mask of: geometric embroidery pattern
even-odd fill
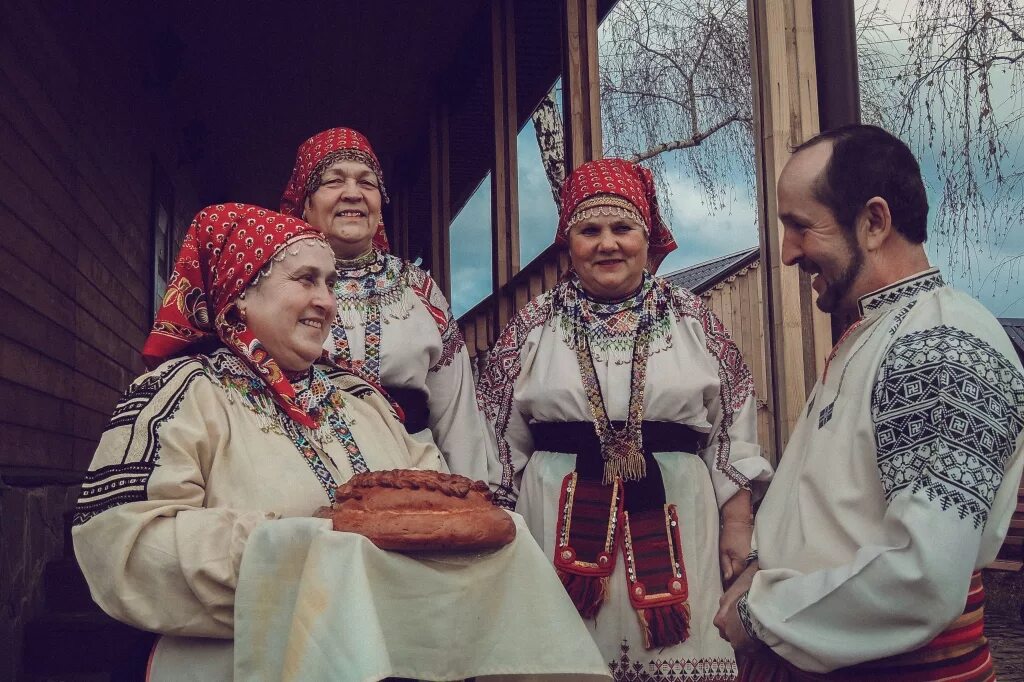
[[[736,662],[732,659],[718,658],[688,659],[653,659],[646,662],[631,660],[629,654],[630,648],[627,640],[622,641],[619,658],[609,662],[609,669],[615,682],[732,682],[738,673]]]
[[[503,331],[486,357],[477,384],[477,401],[483,415],[493,425],[498,448],[498,458],[501,469],[501,482],[494,494],[494,503],[512,510],[515,504],[511,449],[505,437],[514,405],[513,393],[521,371],[521,350],[530,332],[537,327],[547,322],[551,314],[552,291],[549,291],[530,302],[516,314]]]
[[[477,387],[478,403],[486,419],[494,425],[502,474],[501,486],[494,493],[495,502],[503,506],[514,506],[511,450],[505,438],[514,403],[513,394],[521,369],[521,350],[530,332],[556,315],[560,318],[573,313],[560,305],[564,300],[574,301],[580,297],[572,295],[578,286],[572,277],[526,305],[509,323],[490,351],[482,368]],[[716,359],[718,366],[721,420],[715,445],[715,467],[741,489],[750,489],[749,480],[730,463],[731,442],[729,433],[735,414],[754,394],[753,377],[740,352],[720,320],[699,297],[657,278],[651,278],[644,283],[655,289],[655,300],[667,304],[654,322],[657,329],[664,327],[667,335],[673,315],[677,321],[689,317],[701,324],[707,352]],[[610,319],[630,314],[632,310],[627,306],[610,310]],[[564,337],[566,330],[580,332],[584,330],[562,326],[563,340],[572,348],[572,340]],[[619,329],[615,320],[604,320],[606,330]],[[631,344],[635,336],[635,326],[632,334],[627,335]],[[609,311],[592,309],[592,313]],[[609,331],[608,338],[618,335]]]
[[[929,270],[914,278],[864,296],[858,302],[860,316],[864,316],[866,313],[893,306],[907,299],[913,299],[926,292],[945,286],[944,277],[936,270]]]
[[[442,292],[432,278],[420,268],[410,264],[407,268],[407,277],[408,285],[420,300],[433,319],[441,337],[442,351],[436,363],[429,370],[435,372],[444,367],[449,366],[465,347],[465,343],[457,322],[451,314],[450,307]]]
[[[718,361],[721,421],[717,433],[717,445],[715,457],[715,468],[741,489],[750,489],[750,481],[730,463],[731,441],[729,432],[734,420],[734,415],[754,394],[754,385],[751,371],[743,359],[738,347],[717,315],[698,297],[683,288],[672,286],[671,291],[675,314],[680,321],[687,316],[698,320],[704,333],[707,351]]]
[[[121,428],[127,430],[124,439],[126,450],[120,462],[90,470],[85,475],[72,520],[73,526],[81,525],[101,512],[127,503],[146,500],[148,480],[159,461],[160,440],[158,434],[159,428],[176,413],[187,390],[193,380],[204,375],[202,368],[185,358],[171,364],[160,374],[155,373],[132,385],[116,406],[110,423],[105,431]],[[136,422],[142,411],[151,405],[155,396],[167,386],[173,386],[172,391],[153,414],[148,415],[145,423]],[[128,452],[132,452],[132,460],[127,462]]]
[[[955,510],[961,519],[971,518],[975,527],[983,526],[1002,480],[1006,462],[1024,425],[1024,378],[1009,360],[983,340],[963,330],[944,325],[906,335],[894,343],[881,364],[872,394],[871,406],[878,457],[877,462],[887,503],[902,491],[922,492],[943,510]]]
[[[748,637],[755,641],[761,641],[757,633],[753,623],[749,608],[748,597],[749,592],[745,592],[737,602],[736,607],[738,617]]]
[[[834,402],[829,404],[824,408],[823,408],[819,414],[818,427],[820,429],[830,421],[832,417],[835,403]]]

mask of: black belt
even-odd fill
[[[688,426],[676,423],[644,420],[641,427],[647,474],[643,480],[628,483],[625,504],[628,511],[640,510],[654,504],[663,504],[665,493],[660,469],[653,457],[654,452],[683,452],[695,454],[704,447],[705,435]],[[576,471],[579,478],[602,481],[604,466],[600,444],[593,422],[536,422],[529,425],[534,442],[534,450],[577,454]],[[625,422],[613,421],[613,426],[617,429],[623,428]]]
[[[427,429],[429,425],[429,412],[426,395],[422,390],[411,388],[384,386],[385,390],[390,397],[401,406],[405,416],[404,424],[408,433],[412,434]]]

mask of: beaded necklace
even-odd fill
[[[646,462],[644,458],[642,428],[646,371],[655,319],[664,317],[665,310],[660,316],[656,286],[652,286],[651,278],[645,273],[643,281],[634,300],[639,299],[637,324],[633,331],[630,388],[627,418],[622,428],[616,428],[610,420],[597,376],[594,358],[585,320],[577,319],[570,326],[578,333],[570,344],[575,351],[583,385],[593,419],[596,433],[600,442],[604,462],[603,483],[609,485],[619,478],[625,481],[637,481],[646,476]],[[571,281],[559,289],[564,293],[553,302],[562,315],[576,317],[585,312],[582,305],[569,305],[564,294],[571,288],[579,287],[577,282]],[[586,292],[579,291],[584,301]]]
[[[355,365],[368,374],[376,381],[380,382],[381,360],[382,308],[396,308],[390,315],[396,319],[404,319],[408,317],[411,306],[406,289],[404,263],[372,249],[367,255],[348,261],[336,260],[336,270],[339,277],[335,289],[339,310],[338,317],[331,330],[334,348],[333,359],[337,362]],[[364,328],[364,358],[360,361],[353,360],[346,329],[353,329],[361,320]]]
[[[273,400],[265,383],[253,374],[243,362],[228,351],[218,351],[209,356],[211,370],[228,393],[228,401],[234,403],[233,395],[241,396],[243,405],[255,414],[264,433],[275,433],[287,436],[302,455],[331,500],[338,485],[330,471],[321,460],[320,452],[331,460],[323,445],[337,440],[345,450],[353,473],[368,472],[368,466],[351,432],[350,425],[353,421],[346,419],[344,414],[345,402],[341,391],[318,368],[312,367],[308,376],[292,384],[297,392],[296,401],[318,424],[317,429],[310,429],[296,422],[281,411]]]
[[[591,299],[580,287],[575,277],[562,285],[558,301],[561,314],[556,318],[566,344],[575,349],[581,347],[583,338],[588,342],[595,359],[599,361],[607,360],[619,365],[631,363],[635,339],[645,305],[656,310],[651,319],[648,337],[650,351],[657,352],[671,347],[671,316],[662,313],[668,310],[670,297],[654,278],[645,273],[640,288],[633,294],[620,301],[606,302]],[[653,292],[654,300],[648,297]]]

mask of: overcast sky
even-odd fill
[[[663,205],[668,205],[671,226],[680,248],[668,256],[659,270],[661,275],[758,244],[754,198],[745,178],[737,177],[731,188],[726,189],[726,209],[710,213],[699,201],[699,196],[679,157],[666,159],[668,196],[660,197]],[[957,254],[957,260],[971,262],[970,271],[949,265],[948,248],[934,237],[925,245],[933,264],[940,266],[954,285],[974,295],[998,317],[1024,317],[1024,286],[1021,281],[1020,254],[1024,254],[1024,225],[1012,225],[1005,240],[997,244],[978,243],[968,254]],[[489,175],[453,222],[451,231],[452,307],[458,317],[489,294],[491,277],[490,184]],[[557,218],[532,126],[528,123],[518,136],[521,262],[525,265],[552,242]],[[941,188],[932,151],[926,153],[921,158],[933,218]],[[1005,168],[1024,172],[1024,140],[1009,140],[1010,157]],[[1024,96],[1012,95],[1003,87],[1000,108],[1013,111],[1024,111]],[[903,20],[907,0],[883,0],[888,12],[897,21]],[[901,54],[901,37],[894,26],[888,29],[893,54]],[[856,0],[858,12],[875,4],[876,0]],[[883,75],[895,74],[901,68],[897,65],[886,70]]]

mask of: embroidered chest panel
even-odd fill
[[[409,319],[413,306],[420,302],[433,321],[440,336],[441,354],[429,370],[436,371],[451,364],[465,345],[457,323],[452,316],[444,296],[430,277],[420,269],[394,256],[377,252],[374,261],[354,268],[338,266],[335,290],[338,303],[338,317],[331,331],[332,359],[339,364],[351,364],[380,384],[383,372],[381,346],[383,327],[391,322]],[[347,331],[362,327],[364,348],[362,358],[354,358]],[[415,339],[403,339],[402,343],[407,343]],[[427,343],[421,346],[426,353]]]

